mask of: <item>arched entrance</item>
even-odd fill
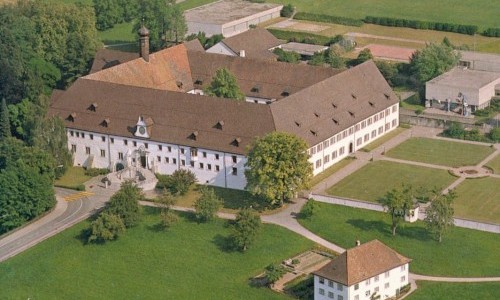
[[[124,170],[123,169],[126,167],[121,163],[116,163],[115,168],[116,173],[118,171]]]

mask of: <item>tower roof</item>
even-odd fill
[[[150,32],[144,25],[145,24],[142,24],[140,30],[139,28],[138,33],[141,37],[144,36],[149,36]]]

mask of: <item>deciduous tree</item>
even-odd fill
[[[9,113],[6,102],[5,98],[2,98],[0,109],[0,141],[1,141],[11,136],[11,132],[10,123]]]
[[[194,204],[196,217],[199,221],[204,222],[210,221],[214,219],[218,211],[222,206],[222,201],[215,193],[214,189],[204,186],[200,186],[200,192],[201,194]]]
[[[138,202],[144,199],[144,196],[141,189],[132,182],[130,181],[124,181],[119,190],[112,196],[110,200],[107,204],[105,210],[110,214],[116,215],[122,219],[124,224],[127,228],[131,227],[135,225],[139,222],[141,215],[141,208]]]
[[[126,228],[123,222],[119,216],[105,212],[102,212],[96,220],[92,222],[90,230],[90,235],[87,242],[103,242],[117,239],[121,234],[125,232]]]
[[[243,251],[246,251],[248,247],[252,244],[255,239],[257,235],[261,225],[261,218],[250,209],[243,209],[238,212],[235,221],[232,227],[232,232],[231,236],[234,243],[237,247]]]
[[[271,264],[266,267],[266,278],[269,285],[272,286],[281,278],[285,275],[287,271],[286,270],[284,266],[280,264]]]
[[[400,223],[408,213],[411,208],[413,204],[412,187],[403,185],[401,188],[395,188],[386,193],[386,194],[380,201],[383,206],[387,209],[387,213],[391,215],[391,227],[392,235],[396,235],[396,229]]]
[[[245,95],[241,91],[237,83],[235,76],[229,72],[226,68],[222,68],[217,70],[215,75],[211,83],[204,91],[204,93],[210,96],[220,97],[233,99],[241,101],[245,101]]]
[[[412,72],[420,82],[422,84],[433,78],[434,78],[448,71],[452,68],[457,65],[460,55],[451,48],[451,47],[444,44],[439,44],[431,43],[424,48],[415,52],[410,59],[410,68]]]
[[[162,193],[157,199],[157,203],[161,205],[160,221],[160,225],[165,229],[169,228],[178,221],[178,216],[172,210],[172,206],[174,206],[178,199],[169,192],[166,188]]]
[[[259,195],[265,197],[271,205],[282,205],[284,201],[292,198],[300,190],[308,187],[309,181],[312,176],[312,167],[308,160],[307,145],[303,140],[292,134],[280,132],[274,132],[256,140],[251,147],[246,164],[248,168],[245,172],[247,183],[246,189],[255,195]]]
[[[454,190],[450,190],[447,194],[442,194],[436,195],[435,199],[431,203],[431,204],[426,210],[426,215],[425,222],[427,227],[437,238],[440,243],[442,242],[442,237],[450,227],[454,226],[454,221],[453,214],[454,216],[453,202],[456,198],[456,194]]]

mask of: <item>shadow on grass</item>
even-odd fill
[[[391,238],[393,237],[391,229],[391,225],[383,221],[368,221],[361,219],[351,219],[346,222],[355,227],[364,231],[377,231],[385,237]],[[432,238],[427,230],[423,227],[415,226],[408,223],[402,222],[396,229],[396,237],[400,236],[405,238],[422,241],[427,241]]]
[[[250,287],[255,288],[267,288],[268,286],[268,281],[265,275],[260,275],[260,276],[249,278],[248,283]]]
[[[368,221],[361,219],[349,219],[351,220],[347,220],[347,223],[355,227],[364,231],[377,231],[382,234],[386,236],[391,236],[390,225],[382,221]]]
[[[224,236],[220,234],[216,234],[218,235],[215,235],[212,241],[219,249],[220,250],[226,253],[229,253],[238,251],[234,244],[233,239],[229,236]]]
[[[268,208],[268,202],[264,199],[260,197],[254,196],[248,191],[244,191],[226,188],[214,187],[213,188],[217,196],[223,200],[223,207],[227,209],[231,209],[238,210],[251,207],[257,211],[261,212]]]

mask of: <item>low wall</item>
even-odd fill
[[[458,116],[453,116],[443,115],[437,114],[425,113],[418,115],[413,111],[400,108],[400,123],[404,123],[417,126],[431,127],[436,128],[440,128],[444,129],[448,127],[451,122],[459,123],[463,125],[465,129],[477,129],[481,131],[486,130],[485,126],[481,125],[475,125],[475,120],[471,118],[467,118]]]

